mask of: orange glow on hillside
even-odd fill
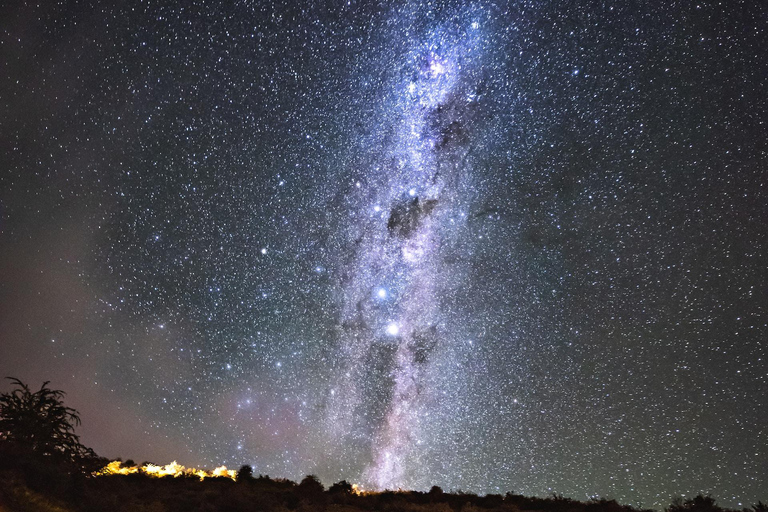
[[[152,464],[147,464],[143,466],[122,466],[122,461],[113,461],[99,471],[93,473],[94,476],[139,474],[158,478],[168,476],[174,477],[185,476],[196,476],[202,480],[206,478],[220,477],[224,477],[236,480],[236,471],[227,469],[225,465],[218,467],[213,470],[205,470],[193,468],[187,468],[179,464],[175,461],[165,466],[159,466]]]

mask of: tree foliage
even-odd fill
[[[253,475],[253,468],[249,465],[243,465],[238,471],[236,477],[237,482],[249,482],[254,480]]]
[[[351,494],[353,490],[353,486],[345,480],[340,481],[335,483],[328,489],[328,494]]]
[[[7,446],[45,456],[74,460],[95,455],[92,450],[82,445],[74,431],[75,427],[81,425],[78,411],[63,404],[64,391],[48,388],[49,381],[44,382],[39,391],[32,392],[28,386],[18,379],[9,377],[15,387],[11,392],[0,394],[0,441]]]
[[[307,475],[295,488],[294,493],[299,500],[304,500],[314,505],[321,505],[325,500],[324,487],[316,475]]]
[[[723,509],[717,505],[716,500],[710,496],[704,496],[700,494],[693,498],[685,500],[679,497],[674,499],[670,507],[666,508],[666,512],[723,512]]]

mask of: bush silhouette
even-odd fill
[[[82,445],[73,430],[81,423],[78,411],[64,405],[62,400],[65,393],[60,390],[54,390],[47,387],[49,382],[44,382],[39,391],[32,392],[29,387],[18,379],[8,377],[15,385],[15,389],[9,393],[0,394],[0,442],[7,448],[31,452],[39,455],[65,459],[71,461],[95,455],[92,450]]]
[[[315,475],[308,475],[295,487],[294,492],[299,501],[304,501],[313,505],[320,505],[324,504],[326,498],[323,485]]]
[[[437,497],[442,496],[443,492],[442,488],[436,485],[435,485],[430,488],[429,493],[432,496]]]
[[[710,496],[704,496],[700,494],[693,498],[683,501],[683,499],[679,497],[674,499],[672,505],[664,510],[667,512],[723,512],[723,509],[716,504],[716,500]]]
[[[313,475],[308,475],[298,484],[297,490],[303,493],[309,494],[314,493],[323,492],[324,488],[322,484],[319,480],[317,476]]]
[[[243,465],[238,471],[236,477],[237,482],[249,482],[254,480],[252,467],[249,465]]]
[[[342,480],[333,484],[328,490],[328,494],[351,494],[353,489],[352,485],[345,480]]]

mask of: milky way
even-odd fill
[[[413,42],[413,50],[404,55],[403,76],[395,77],[393,103],[388,120],[373,119],[374,129],[393,134],[384,146],[376,150],[375,166],[363,172],[352,193],[360,196],[362,208],[351,212],[355,229],[350,234],[348,260],[342,264],[349,269],[339,287],[343,291],[340,342],[341,380],[332,390],[328,429],[344,438],[356,431],[358,424],[370,424],[372,431],[362,437],[362,445],[373,443],[372,461],[363,475],[365,487],[382,489],[429,483],[413,481],[413,470],[420,466],[414,456],[420,445],[429,443],[430,411],[435,405],[427,397],[441,390],[430,388],[430,374],[441,369],[431,354],[448,352],[462,330],[457,318],[445,318],[440,298],[452,292],[452,264],[446,262],[452,253],[450,239],[464,228],[471,187],[471,136],[467,134],[478,99],[476,77],[481,43],[476,22],[465,30],[436,29]],[[369,398],[367,388],[378,390]]]
[[[252,464],[255,473],[297,479],[314,472],[326,485],[344,479],[370,488],[459,489],[476,492],[615,498],[624,503],[661,508],[675,496],[709,493],[731,507],[766,501],[768,396],[767,313],[768,123],[765,6],[738,2],[575,5],[571,2],[343,2],[338,4],[198,1],[175,5],[102,6],[95,2],[0,7],[0,375],[14,375],[33,385],[49,379],[83,415],[82,440],[101,455],[197,466]]]

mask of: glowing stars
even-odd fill
[[[401,248],[401,252],[403,260],[408,263],[417,263],[423,260],[429,248],[428,241],[422,237],[421,237],[416,239],[410,240]]]
[[[398,324],[394,322],[390,322],[386,327],[386,331],[388,335],[393,336],[398,336],[400,332],[400,328]]]
[[[416,188],[411,188],[408,192],[409,196],[413,197],[415,196],[417,192]]]
[[[384,207],[383,207],[379,204],[375,204],[372,208],[371,218],[375,218],[386,219],[388,214],[388,213]]]
[[[407,247],[403,247],[402,252],[402,256],[404,260],[410,263],[414,263],[420,260],[423,252],[416,249],[411,248]]]
[[[384,288],[379,287],[376,291],[376,296],[380,299],[386,299],[388,296],[387,290]]]
[[[407,87],[408,93],[412,95],[416,92],[416,85],[414,82],[410,82],[408,86]]]
[[[431,73],[433,77],[438,77],[446,72],[446,68],[444,64],[436,58],[430,62],[429,68]]]
[[[478,22],[477,21],[473,21],[470,26],[473,30],[477,30],[479,27],[480,26]]]
[[[262,255],[266,255],[267,253],[267,248],[262,248],[260,251],[260,252]]]

